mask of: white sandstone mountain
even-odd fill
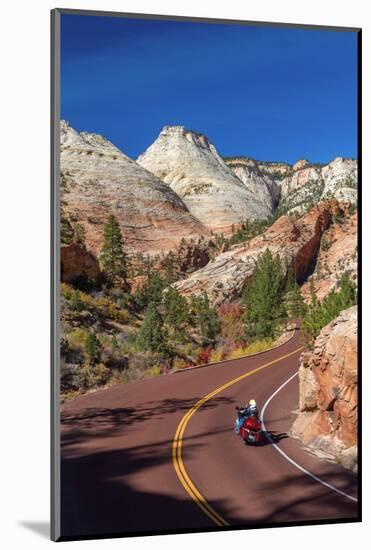
[[[181,240],[207,234],[209,230],[230,232],[231,227],[247,220],[268,218],[278,206],[280,213],[304,212],[319,202],[329,198],[335,198],[340,201],[357,203],[357,161],[340,157],[325,165],[310,164],[307,160],[300,160],[292,166],[286,163],[256,161],[246,157],[231,157],[223,160],[206,136],[187,130],[182,126],[165,126],[156,141],[135,162],[101,135],[75,131],[67,122],[61,121],[61,168],[64,211],[70,221],[83,224],[86,231],[88,248],[96,253],[100,251],[103,235],[103,227],[109,215],[113,214],[118,218],[126,246],[133,251],[154,252],[174,248]]]
[[[102,136],[85,132],[78,133],[66,121],[61,121],[61,178],[62,196],[65,215],[73,222],[79,222],[85,227],[87,247],[95,253],[99,252],[102,242],[104,225],[109,215],[114,214],[118,219],[125,243],[132,250],[151,252],[173,248],[183,237],[188,238],[207,233],[207,229],[191,214],[181,198],[167,185],[135,162]]]
[[[206,136],[188,130],[182,126],[165,126],[156,140],[137,160],[139,164],[167,183],[183,200],[192,214],[200,220],[207,227],[215,231],[230,231],[232,224],[238,224],[248,219],[261,219],[266,218],[273,212],[268,200],[261,200],[260,196],[247,185],[238,178],[218,153],[214,146]]]

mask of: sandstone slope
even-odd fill
[[[191,214],[181,198],[168,186],[123,153],[109,141],[99,135],[85,132],[77,133],[67,122],[61,121],[61,186],[65,213],[72,222],[79,222],[85,227],[87,248],[96,254],[99,252],[102,242],[104,224],[110,214],[114,214],[118,219],[125,243],[129,250],[154,252],[160,250],[167,250],[178,244],[181,239],[208,233],[207,229]]]
[[[357,413],[358,409],[357,394],[357,308],[354,306],[344,311],[334,320],[322,329],[315,342],[313,351],[305,351],[302,355],[299,373],[300,387],[299,412],[291,432],[315,452],[341,463],[346,467],[355,471],[357,467]]]
[[[214,146],[206,136],[188,130],[182,126],[165,126],[156,140],[137,160],[139,164],[167,183],[182,199],[192,214],[211,230],[219,232],[223,231],[229,232],[233,224],[238,224],[248,219],[260,219],[267,218],[272,212],[272,208],[263,201],[246,185],[237,177],[218,153]]]
[[[186,296],[201,293],[205,290],[213,304],[217,305],[234,300],[240,296],[244,284],[253,273],[258,256],[269,248],[273,254],[279,254],[283,263],[290,262],[293,266],[297,281],[301,284],[314,268],[323,232],[330,226],[331,216],[339,209],[337,201],[327,201],[320,204],[298,219],[291,216],[282,216],[262,234],[248,241],[233,246],[228,250],[220,254],[203,268],[195,272],[189,277],[174,284],[180,293]]]

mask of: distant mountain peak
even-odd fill
[[[182,200],[171,188],[150,172],[128,157],[107,139],[99,134],[86,132],[79,133],[65,121],[61,121],[61,167],[63,182],[63,196],[66,215],[82,224],[85,229],[88,248],[96,253],[100,250],[103,237],[103,227],[111,213],[117,217],[126,245],[133,251],[138,250],[152,252],[174,248],[182,238],[191,238],[208,233],[207,229],[191,214]]]
[[[271,206],[261,200],[233,171],[224,160],[206,135],[187,129],[183,126],[165,126],[157,138],[143,154],[138,157],[137,162],[165,182],[181,197],[193,215],[209,228],[216,231],[229,231],[232,225],[241,223],[247,219],[260,219],[268,217],[272,212]]]

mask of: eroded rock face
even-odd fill
[[[349,216],[345,215],[342,223],[333,224],[323,235],[314,273],[310,278],[313,282],[315,292],[319,300],[322,300],[336,285],[341,276],[346,273],[355,281],[357,280],[357,269],[358,265],[357,258],[357,233],[358,213],[356,212]],[[302,286],[302,293],[304,297],[309,300],[310,296],[310,280]]]
[[[257,162],[247,158],[239,158],[235,159],[226,159],[226,163],[233,172],[260,201],[273,213],[274,210],[278,203],[280,191],[279,187],[273,177],[269,173],[265,173],[260,170]]]
[[[284,179],[281,183],[281,193],[282,197],[285,197],[291,193],[296,192],[301,188],[305,186],[312,181],[318,181],[321,176],[321,169],[310,165],[306,161],[303,165],[301,160],[294,165],[292,174]]]
[[[80,222],[86,230],[86,241],[88,249],[97,254],[100,250],[103,239],[103,228],[110,214],[114,214],[118,219],[126,247],[129,251],[154,252],[173,248],[181,239],[208,234],[207,229],[191,214],[181,198],[168,186],[123,153],[109,141],[99,135],[85,132],[77,133],[67,122],[61,121],[61,185],[65,212],[72,222]]]
[[[325,183],[323,192],[322,199],[326,199],[332,197],[340,201],[355,203],[357,202],[358,167],[356,160],[337,157],[326,166],[322,168],[322,177]]]
[[[234,245],[228,250],[218,255],[203,268],[198,270],[189,277],[174,284],[180,293],[186,296],[193,294],[201,294],[205,289],[211,302],[216,305],[232,301],[239,297],[244,284],[253,273],[259,255],[269,248],[273,254],[279,254],[283,264],[287,262],[292,263],[298,281],[302,282],[310,270],[314,267],[322,235],[329,226],[333,209],[337,209],[337,203],[330,201],[321,204],[297,220],[291,216],[282,216],[269,228],[261,235],[241,244]]]
[[[338,157],[326,165],[314,165],[305,160],[300,160],[292,167],[292,171],[285,176],[281,181],[281,192],[280,207],[290,212],[297,212],[302,213],[315,204],[322,200],[335,199],[344,202],[350,202],[354,204],[357,202],[357,184],[358,180],[357,167],[357,161]]]
[[[88,252],[84,246],[73,243],[73,244],[62,246],[60,250],[61,268],[61,282],[73,283],[81,277],[85,277],[97,283],[101,283],[103,280],[103,275],[100,269],[97,258],[92,254]]]
[[[292,428],[292,434],[313,450],[323,455],[336,460],[355,472],[357,468],[357,414],[358,410],[357,393],[358,378],[357,373],[357,308],[354,306],[344,311],[333,321],[323,328],[316,340],[313,351],[306,351],[302,354],[299,375],[300,384],[299,411],[297,418]]]
[[[214,146],[206,136],[188,130],[182,126],[165,126],[156,140],[137,160],[138,164],[148,170],[167,183],[182,199],[192,214],[211,230],[229,232],[232,225],[241,223],[247,219],[260,219],[267,218],[272,212],[271,208],[254,193],[237,177],[218,153]]]

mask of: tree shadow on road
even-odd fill
[[[294,472],[284,475],[274,482],[262,482],[259,488],[259,492],[255,497],[264,502],[264,513],[258,521],[265,523],[272,524],[279,522],[311,521],[318,520],[355,518],[357,514],[357,503],[320,484],[304,473]],[[356,495],[356,480],[353,474],[346,472],[340,475],[338,470],[331,473],[326,472],[325,481],[349,495]]]
[[[140,426],[141,423],[149,420],[154,421],[162,419],[166,415],[175,422],[179,417],[180,412],[189,410],[201,397],[193,397],[184,399],[172,398],[168,398],[156,401],[149,401],[138,407],[89,407],[73,412],[65,412],[61,414],[62,440],[62,446],[67,443],[73,440],[80,444],[85,438],[114,436],[119,431],[126,427],[134,425]],[[199,410],[200,413],[216,407],[220,405],[233,402],[230,398],[220,396],[204,403]]]
[[[209,529],[216,526],[198,507],[189,497],[179,482],[173,469],[164,469],[171,461],[171,440],[128,448],[82,454],[78,456],[66,453],[61,462],[61,513],[62,535],[70,537],[125,533],[152,533],[158,531],[169,531],[199,529]],[[187,457],[198,451],[202,445],[196,437],[197,441],[187,443]],[[229,506],[222,500],[215,500],[209,503],[220,512],[225,513]],[[171,487],[167,487],[167,479],[170,474]],[[151,492],[151,484],[157,488]],[[163,487],[162,492],[158,491],[158,487]]]
[[[175,486],[179,483],[178,490],[174,489],[174,484],[167,486],[169,470],[165,476],[163,466],[169,464],[169,440],[164,442],[136,447],[98,452],[62,458],[62,504],[61,508],[62,532],[65,536],[81,536],[126,533],[153,533],[157,531],[199,530],[217,527],[188,496],[177,480]],[[280,476],[275,482],[260,481],[253,487],[249,487],[248,502],[256,502],[258,511],[253,507],[240,508],[237,515],[234,501],[222,498],[209,500],[210,505],[233,526],[284,523],[357,517],[357,505],[316,482],[303,473],[296,472]],[[346,492],[354,495],[355,483],[354,476],[339,478],[339,472],[326,476],[326,481]],[[203,451],[202,434],[187,439],[186,454],[187,460]],[[158,488],[162,484],[155,481],[156,491],[150,488],[155,478],[162,479],[163,490],[159,493]]]

